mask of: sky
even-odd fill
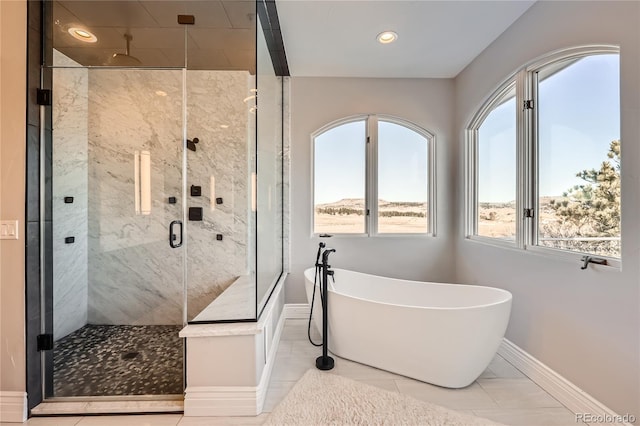
[[[539,89],[539,164],[540,196],[558,196],[574,185],[583,183],[575,174],[585,169],[597,168],[606,158],[610,142],[620,137],[619,78],[619,55],[592,55],[574,63],[540,82]],[[366,122],[362,120],[331,129],[316,138],[315,149],[315,201],[319,204],[334,202],[344,198],[364,198],[365,184]],[[389,201],[427,201],[427,140],[410,129],[389,122],[379,121],[379,198]],[[508,202],[516,199],[516,111],[515,98],[511,98],[491,112],[480,127],[479,160],[479,202]]]
[[[364,198],[365,190],[366,121],[362,121],[349,123],[332,129],[316,137],[315,150],[315,203],[320,204],[334,202],[344,198]],[[394,123],[379,121],[378,132],[378,198],[388,201],[400,201],[427,202],[427,139],[414,131]]]
[[[539,196],[558,196],[574,185],[584,183],[575,174],[585,169],[598,168],[606,158],[610,142],[620,138],[619,75],[619,55],[593,55],[580,60],[542,81],[539,85],[539,101],[536,107],[539,113]],[[516,101],[512,99],[494,110],[480,126],[479,202],[505,202],[515,200],[516,158],[515,143]]]

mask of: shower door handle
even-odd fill
[[[175,220],[170,223],[169,230],[169,243],[172,248],[177,248],[183,245],[183,224],[181,220]],[[179,225],[179,242],[177,242],[178,236],[174,231],[175,225]]]

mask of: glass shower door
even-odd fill
[[[91,68],[73,66],[53,68],[52,143],[52,173],[53,311],[51,320],[54,348],[45,355],[45,397],[136,395],[181,395],[183,391],[183,346],[178,334],[184,323],[185,240],[183,192],[184,142],[184,71],[180,69]],[[58,65],[69,59],[55,50]]]

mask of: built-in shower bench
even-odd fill
[[[193,319],[193,321],[217,321],[235,319],[251,319],[256,317],[256,305],[255,300],[256,296],[255,277],[250,275],[243,275],[239,277],[226,289]]]
[[[283,274],[276,286],[258,321],[205,324],[189,324],[181,330],[180,337],[186,338],[186,384],[184,406],[184,416],[254,416],[261,413],[284,322],[282,313],[284,304],[284,281],[286,274]],[[194,318],[194,321],[208,321],[235,318],[255,318],[255,289],[253,279],[249,276],[239,278],[206,308]],[[238,301],[246,301],[245,305],[253,305],[250,312],[228,311],[233,306],[238,307]]]

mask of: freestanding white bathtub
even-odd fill
[[[501,289],[480,286],[432,283],[393,279],[345,270],[335,269],[335,285],[330,277],[328,317],[329,350],[338,356],[422,381],[449,388],[461,388],[470,385],[487,367],[495,355],[505,333],[509,318],[512,299],[511,293]],[[315,269],[311,267],[304,272],[307,297],[311,304]],[[318,330],[322,331],[322,308],[318,289],[315,300],[314,319]]]

